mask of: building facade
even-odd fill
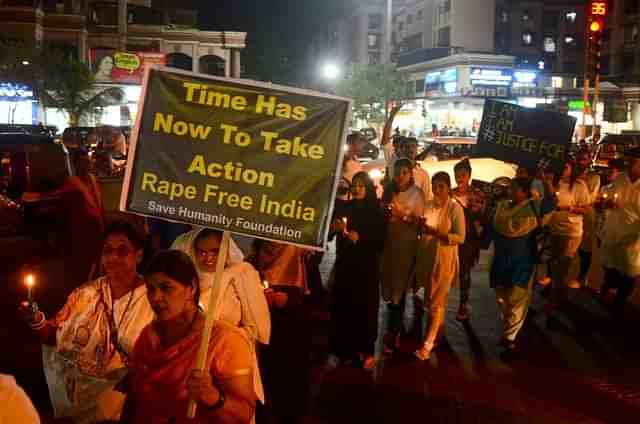
[[[179,68],[192,71],[225,76],[240,75],[240,52],[245,46],[246,34],[238,32],[202,31],[196,29],[197,14],[189,0],[174,1],[170,0],[101,0],[0,0],[0,24],[5,38],[50,45],[59,48],[81,60],[89,62],[93,70],[98,72],[101,65],[97,60],[109,55],[112,68],[117,53],[135,54],[144,63],[145,58]],[[103,114],[103,123],[122,125],[130,124],[136,112],[140,81],[128,81],[124,85],[127,100],[123,107]],[[55,121],[48,122],[63,128],[67,122],[54,111],[45,111],[44,116],[33,116],[34,121]],[[100,85],[120,85],[120,81],[115,78],[96,78]],[[4,121],[3,107],[0,99],[0,122]],[[128,117],[123,113],[125,109],[130,112]],[[32,123],[15,121],[11,123]]]

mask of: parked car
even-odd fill
[[[438,137],[433,139],[429,139],[426,143],[426,147],[418,153],[417,160],[447,160],[460,159],[471,156],[474,147],[476,143],[476,138],[470,137],[452,137],[447,136],[443,137]]]

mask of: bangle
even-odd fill
[[[36,322],[30,323],[29,326],[34,330],[39,330],[45,327],[46,325],[46,319],[44,313],[41,311],[37,311],[36,315],[40,316],[40,320]]]
[[[215,411],[223,407],[223,406],[225,402],[225,396],[224,392],[222,388],[217,381],[213,380],[212,379],[212,383],[219,393],[219,397],[218,401],[214,404],[206,408],[210,411]]]

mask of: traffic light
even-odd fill
[[[587,76],[594,77],[600,74],[602,70],[601,56],[602,39],[606,18],[609,12],[609,2],[604,0],[590,0],[588,4],[587,23]]]

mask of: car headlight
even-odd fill
[[[374,169],[368,172],[370,178],[375,181],[383,178],[383,172],[379,169]]]

